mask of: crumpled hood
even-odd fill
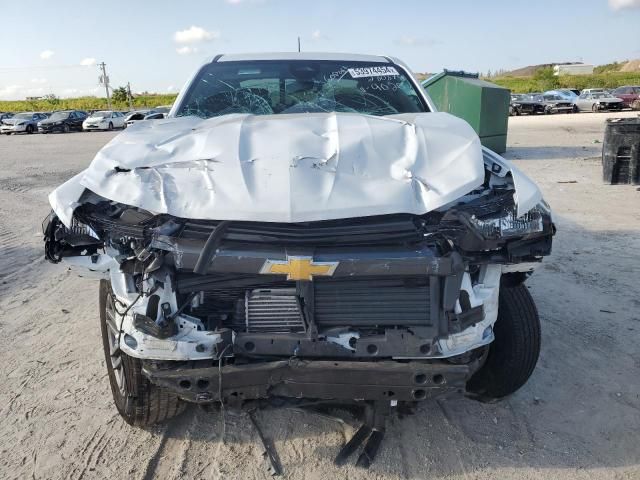
[[[299,222],[398,213],[422,214],[447,204],[482,184],[484,177],[483,157],[478,137],[467,123],[446,113],[423,113],[378,117],[347,113],[319,113],[260,116],[235,114],[205,120],[194,117],[173,118],[151,122],[138,122],[116,137],[101,150],[87,169],[51,193],[50,202],[63,223],[68,224],[81,193],[86,188],[106,198],[154,212],[195,219]]]

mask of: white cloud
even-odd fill
[[[621,10],[623,9],[640,8],[640,0],[609,0],[609,6],[615,11]]]
[[[310,39],[313,41],[328,40],[328,37],[319,30],[314,30],[311,34]]]
[[[46,60],[50,59],[54,54],[55,52],[51,50],[45,50],[40,53],[40,58]]]
[[[178,31],[174,33],[174,41],[179,44],[191,44],[214,40],[220,38],[220,32],[216,31],[209,31],[197,26],[192,26],[189,28],[184,30]]]
[[[86,57],[88,58],[85,58],[80,61],[80,65],[85,66],[92,66],[96,64],[96,59],[91,57]]]
[[[166,92],[174,92],[176,90],[174,86],[173,85],[169,85],[171,86],[168,86],[166,90],[168,91]]]
[[[32,88],[26,89],[22,91],[22,96],[25,97],[30,96],[28,97],[37,96],[41,96],[47,93],[43,87],[39,87],[35,88]]]
[[[20,85],[9,85],[5,87],[0,87],[0,99],[18,99],[18,93],[24,88]]]
[[[31,81],[31,83],[38,84],[43,84],[47,83],[47,79],[43,78],[32,78]]]
[[[424,46],[428,47],[440,44],[441,42],[437,40],[431,39],[427,39],[410,35],[404,35],[395,41],[397,44],[411,47]]]
[[[414,46],[420,43],[420,41],[417,37],[406,35],[404,35],[397,41],[401,44],[409,46]]]
[[[176,48],[176,52],[180,55],[187,55],[198,52],[198,47],[185,46],[180,47]]]
[[[267,0],[225,0],[227,4],[234,5],[239,5],[245,3],[255,3],[253,4],[259,3],[263,3]]]

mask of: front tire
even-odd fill
[[[127,423],[137,426],[146,426],[167,420],[179,414],[185,409],[186,405],[173,393],[150,383],[142,374],[141,370],[142,364],[140,360],[124,353],[119,347],[119,317],[117,313],[113,292],[109,281],[101,279],[99,293],[100,321],[105,359],[107,365],[108,375],[114,402],[119,413]]]
[[[34,132],[34,127],[31,125],[27,125],[26,129],[26,133],[29,134],[33,134]]]
[[[113,125],[114,124],[110,122],[108,126],[108,130],[111,131],[112,131],[114,127]]]
[[[536,306],[527,288],[524,284],[512,287],[501,286],[499,301],[499,309],[498,318],[494,326],[495,340],[490,346],[486,361],[467,383],[467,391],[475,398],[486,401],[498,399],[514,393],[525,384],[531,375],[539,358],[541,335],[540,322]]]

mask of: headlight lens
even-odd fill
[[[508,207],[503,216],[479,219],[474,214],[469,220],[473,227],[486,239],[494,239],[516,237],[544,231],[543,214],[550,215],[550,210],[548,205],[544,200],[532,209],[519,217],[517,217],[517,206]]]

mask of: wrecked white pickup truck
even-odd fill
[[[108,274],[100,289],[100,317],[109,377],[117,409],[129,423],[143,425],[166,419],[180,412],[185,402],[239,404],[270,399],[359,402],[381,406],[417,401],[457,390],[484,399],[503,397],[520,388],[532,373],[539,354],[540,326],[535,306],[523,282],[551,248],[554,227],[549,209],[536,185],[510,163],[483,147],[467,122],[437,111],[404,63],[385,57],[331,54],[220,55],[202,67],[181,92],[167,120],[137,123],[104,146],[87,169],[50,194],[53,211],[44,224],[46,257]]]

